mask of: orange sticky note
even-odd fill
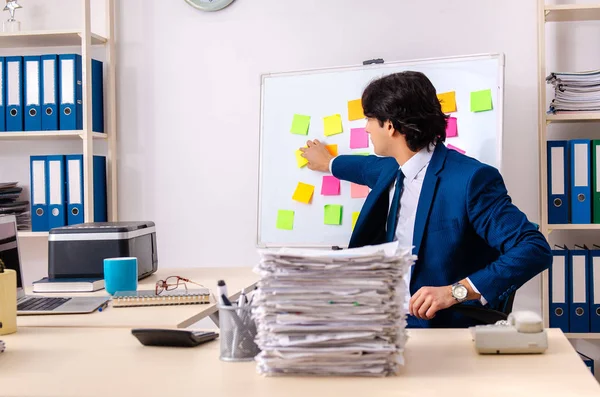
[[[355,226],[359,216],[360,212],[353,212],[352,215],[352,230],[353,230]]]
[[[357,120],[365,118],[365,117],[363,113],[363,109],[361,99],[358,99],[354,100],[348,101],[348,117],[349,121]]]
[[[337,114],[325,117],[324,118],[324,135],[327,136],[335,135],[343,132],[342,120],[340,114]]]
[[[330,145],[326,145],[326,148],[332,156],[337,156],[338,154],[338,145],[336,144],[332,144]]]
[[[369,193],[369,187],[367,186],[351,183],[351,197],[354,198],[362,198],[366,197]]]
[[[295,155],[297,163],[298,168],[301,168],[307,165],[308,164],[308,160],[306,158],[302,157],[302,153],[300,150],[296,150],[295,153]]]
[[[299,182],[293,195],[292,199],[302,203],[309,204],[312,198],[314,191],[314,186],[312,185]]]
[[[454,90],[450,92],[442,93],[437,95],[438,99],[440,102],[442,108],[442,112],[447,113],[456,112],[457,110],[455,94]]]

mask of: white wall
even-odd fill
[[[324,1],[238,0],[227,9],[214,13],[203,13],[192,8],[183,1],[123,0],[117,2],[119,145],[120,162],[119,193],[121,219],[153,220],[157,223],[160,262],[163,267],[205,266],[252,266],[257,258],[254,246],[256,225],[259,116],[259,75],[263,73],[353,64],[377,57],[390,61],[496,52],[506,53],[504,176],[513,201],[534,221],[538,220],[536,5],[535,0],[432,0],[428,1],[392,0],[334,0]],[[79,9],[68,10],[73,0],[39,2],[21,0],[32,19],[26,24],[35,28],[47,28],[59,23],[58,12],[77,17]],[[27,277],[29,281],[44,274],[45,243],[27,239]],[[13,144],[9,150],[0,145],[0,178],[10,174],[4,169],[13,156],[29,156],[29,144]],[[518,296],[518,305],[539,308],[538,282],[532,282]]]

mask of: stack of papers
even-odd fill
[[[15,215],[17,219],[17,226],[19,230],[25,230],[31,228],[29,201],[19,201],[19,198],[22,192],[22,187],[19,187],[17,182],[0,182],[0,215]]]
[[[253,315],[257,325],[256,342],[262,352],[256,356],[258,372],[267,375],[311,375],[384,376],[396,374],[399,364],[404,364],[403,351],[406,340],[406,312],[405,308],[406,286],[405,277],[416,258],[409,248],[400,247],[395,243],[339,251],[307,250],[285,248],[260,250],[260,264],[254,269],[261,277],[253,304]]]
[[[555,91],[555,97],[550,104],[549,113],[563,112],[586,111],[600,111],[600,70],[595,71],[560,73],[551,73],[546,79],[547,83],[552,84]]]

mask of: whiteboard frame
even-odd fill
[[[328,249],[343,248],[347,248],[347,245],[342,247],[333,247],[329,245],[295,244],[297,243],[283,244],[266,244],[261,242],[261,231],[262,207],[261,202],[263,183],[262,184],[263,161],[263,145],[264,135],[263,131],[265,86],[265,79],[272,77],[281,77],[313,74],[326,72],[349,71],[367,69],[371,67],[382,68],[388,67],[392,68],[405,65],[421,65],[434,63],[470,61],[497,59],[499,62],[497,75],[498,81],[497,93],[498,103],[495,108],[498,114],[497,121],[497,148],[496,152],[497,160],[497,169],[502,173],[503,134],[504,100],[504,81],[505,59],[504,53],[489,53],[485,54],[481,54],[434,58],[429,58],[400,61],[386,62],[382,64],[361,65],[353,65],[319,68],[309,69],[294,71],[270,73],[265,73],[260,75],[261,85],[261,89],[259,131],[259,156],[257,213],[256,248],[298,247],[303,248],[323,248]]]

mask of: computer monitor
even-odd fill
[[[18,247],[18,242],[16,217],[13,215],[7,215],[3,216],[0,216],[0,258],[4,263],[6,268],[9,269],[15,270],[17,278],[17,288],[18,296],[21,297],[24,293],[22,286],[22,278],[20,262],[20,255]]]

